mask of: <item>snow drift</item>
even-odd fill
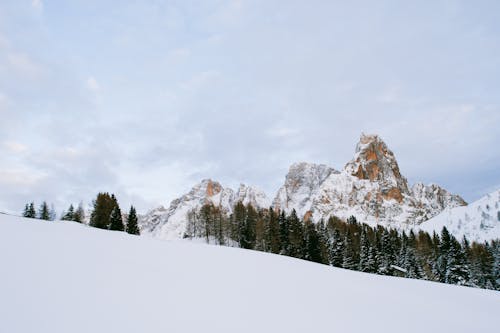
[[[0,215],[0,267],[0,332],[290,332],[427,332],[494,332],[500,325],[500,292],[491,291],[413,280],[380,276],[344,270],[271,254],[181,241],[162,241],[102,230],[71,222],[50,222]]]

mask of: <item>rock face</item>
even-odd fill
[[[177,239],[182,237],[186,229],[187,219],[187,213],[192,210],[197,210],[207,203],[211,203],[227,212],[231,212],[234,206],[238,201],[242,201],[245,205],[249,203],[256,207],[262,208],[270,206],[270,202],[263,191],[241,184],[239,188],[236,192],[232,189],[223,187],[220,183],[209,179],[205,179],[193,187],[190,191],[179,198],[172,201],[168,209],[161,207],[152,210],[146,214],[140,217],[140,222],[141,232],[157,238],[166,239]]]
[[[418,228],[431,233],[435,231],[439,233],[444,226],[456,237],[460,240],[464,235],[471,241],[487,241],[495,239],[500,239],[500,189],[466,206],[450,208],[448,206],[443,212],[427,221],[423,222]]]
[[[410,192],[407,180],[401,175],[398,164],[394,155],[377,135],[366,135],[362,134],[354,155],[353,159],[339,172],[322,165],[318,165],[303,163],[292,165],[283,185],[274,200],[274,206],[289,212],[294,208],[301,217],[311,218],[314,222],[333,215],[345,219],[353,214],[361,221],[371,224],[381,224],[397,227],[403,227],[419,224],[441,212],[444,208],[465,205],[465,201],[457,195],[453,195],[436,185],[430,185],[416,184]]]

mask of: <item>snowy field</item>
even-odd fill
[[[95,229],[71,222],[47,222],[0,215],[0,332],[73,332],[294,332],[496,332],[500,326],[500,293],[496,292],[421,281],[379,276],[344,270],[271,254],[181,241],[162,241]]]

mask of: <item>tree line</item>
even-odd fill
[[[420,231],[400,232],[394,229],[381,226],[372,227],[351,217],[346,222],[334,216],[316,223],[298,218],[294,209],[288,216],[283,210],[278,212],[271,208],[258,210],[250,205],[244,205],[240,202],[235,205],[233,212],[229,214],[212,204],[206,204],[198,210],[188,211],[185,238],[204,238],[207,243],[232,246],[274,253],[348,269],[371,273],[420,279],[467,286],[500,290],[500,240],[482,243],[470,242],[465,238],[458,240],[444,227],[439,234]]]
[[[90,216],[89,225],[97,228],[121,231],[126,231],[127,233],[139,235],[140,232],[136,210],[134,206],[131,206],[128,214],[124,216],[121,211],[119,204],[114,194],[104,192],[98,194],[95,200],[93,200],[93,209]],[[44,220],[56,220],[56,214],[53,208],[49,209],[47,204],[44,200],[37,213],[35,209],[35,202],[27,203],[23,212],[23,216],[29,218],[36,218]],[[81,202],[76,210],[71,203],[67,211],[63,212],[60,219],[67,221],[73,221],[81,223],[85,222],[85,213]]]

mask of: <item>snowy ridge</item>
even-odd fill
[[[255,207],[262,208],[269,208],[270,202],[264,192],[258,189],[241,184],[236,192],[229,188],[225,188],[219,183],[210,179],[206,179],[193,187],[189,192],[179,198],[172,201],[168,209],[161,207],[155,209],[140,217],[140,222],[141,232],[162,239],[177,239],[182,238],[186,229],[187,221],[187,215],[190,211],[200,209],[204,204],[211,203],[226,212],[231,212],[235,204],[239,201],[243,202],[245,205],[249,203]]]
[[[181,241],[166,242],[93,228],[73,222],[50,222],[0,215],[0,260],[2,267],[0,278],[0,332],[76,333],[103,332],[138,333],[175,332],[396,332],[496,332],[500,324],[500,292],[355,272],[267,253]]]
[[[446,208],[442,213],[423,223],[419,227],[420,229],[431,233],[434,231],[439,232],[444,226],[456,237],[460,239],[465,235],[469,240],[482,241],[488,241],[494,239],[500,239],[500,190],[497,190],[464,207]]]

